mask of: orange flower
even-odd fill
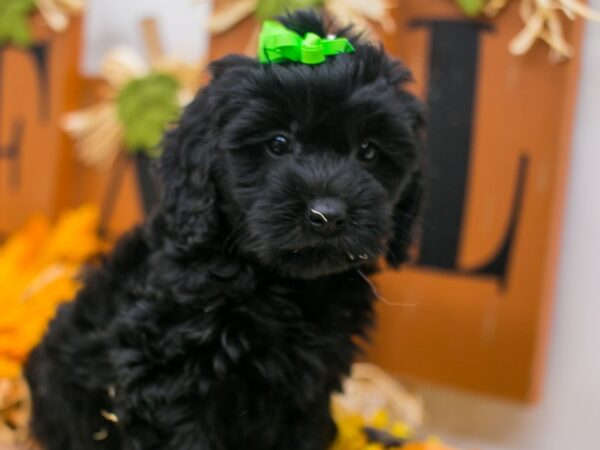
[[[72,299],[80,284],[76,279],[81,264],[102,250],[103,246],[96,234],[98,219],[98,210],[92,206],[85,206],[61,216],[53,228],[47,219],[40,216],[33,217],[21,230],[13,235],[0,249],[0,342],[0,378],[5,377],[11,378],[18,375],[22,364],[31,348],[37,344],[45,331],[48,322],[54,315],[59,304]]]

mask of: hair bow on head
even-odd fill
[[[311,65],[323,63],[328,56],[344,53],[353,53],[355,49],[347,38],[323,38],[314,33],[308,33],[303,37],[276,21],[268,20],[263,23],[259,38],[258,56],[261,63],[274,63],[288,61]]]

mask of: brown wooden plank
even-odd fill
[[[7,46],[2,49],[0,108],[0,147],[2,151],[0,157],[0,234],[5,234],[19,227],[28,216],[35,212],[41,212],[53,216],[59,207],[67,203],[71,188],[71,146],[58,127],[58,122],[62,113],[76,106],[80,93],[80,80],[78,68],[78,60],[80,44],[80,21],[75,19],[65,33],[57,34],[49,30],[38,15],[32,19],[35,44],[46,45],[47,71],[37,71],[34,52]],[[18,144],[18,156],[9,150],[13,141]],[[43,82],[47,75],[47,85]]]
[[[580,58],[555,66],[548,62],[547,46],[538,43],[525,57],[511,56],[507,50],[509,41],[523,27],[517,12],[519,2],[513,2],[493,23],[494,33],[485,33],[482,42],[475,110],[473,155],[469,170],[466,214],[464,218],[458,266],[465,271],[479,265],[494,253],[503,238],[513,199],[518,157],[525,153],[529,158],[522,214],[517,225],[516,243],[511,258],[504,290],[495,280],[476,277],[414,265],[397,273],[388,272],[376,278],[382,296],[392,303],[417,302],[416,306],[379,305],[379,324],[370,356],[377,363],[397,374],[521,400],[535,400],[539,395],[544,371],[566,176]],[[401,26],[401,32],[387,44],[414,70],[418,92],[426,92],[428,35],[426,30]],[[446,1],[399,1],[398,18],[402,25],[418,18],[456,16]],[[578,52],[581,42],[581,21],[569,28],[569,38]]]

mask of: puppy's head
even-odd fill
[[[421,197],[418,136],[422,121],[420,103],[402,87],[410,78],[409,72],[377,47],[358,39],[349,30],[327,30],[319,16],[304,12],[285,17],[281,22],[301,35],[312,32],[322,36],[332,33],[349,38],[356,49],[355,53],[332,56],[320,65],[305,65],[296,63],[262,64],[251,58],[230,56],[212,64],[213,80],[187,109],[178,129],[169,136],[162,164],[166,189],[165,204],[173,232],[177,234],[179,244],[188,247],[221,245],[226,252],[235,249],[286,276],[302,278],[313,278],[373,262],[383,254],[393,266],[404,258]]]

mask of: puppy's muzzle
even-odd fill
[[[307,206],[306,218],[312,229],[317,232],[324,234],[332,234],[339,230],[347,218],[347,207],[340,199],[329,197],[315,199],[309,202]]]

